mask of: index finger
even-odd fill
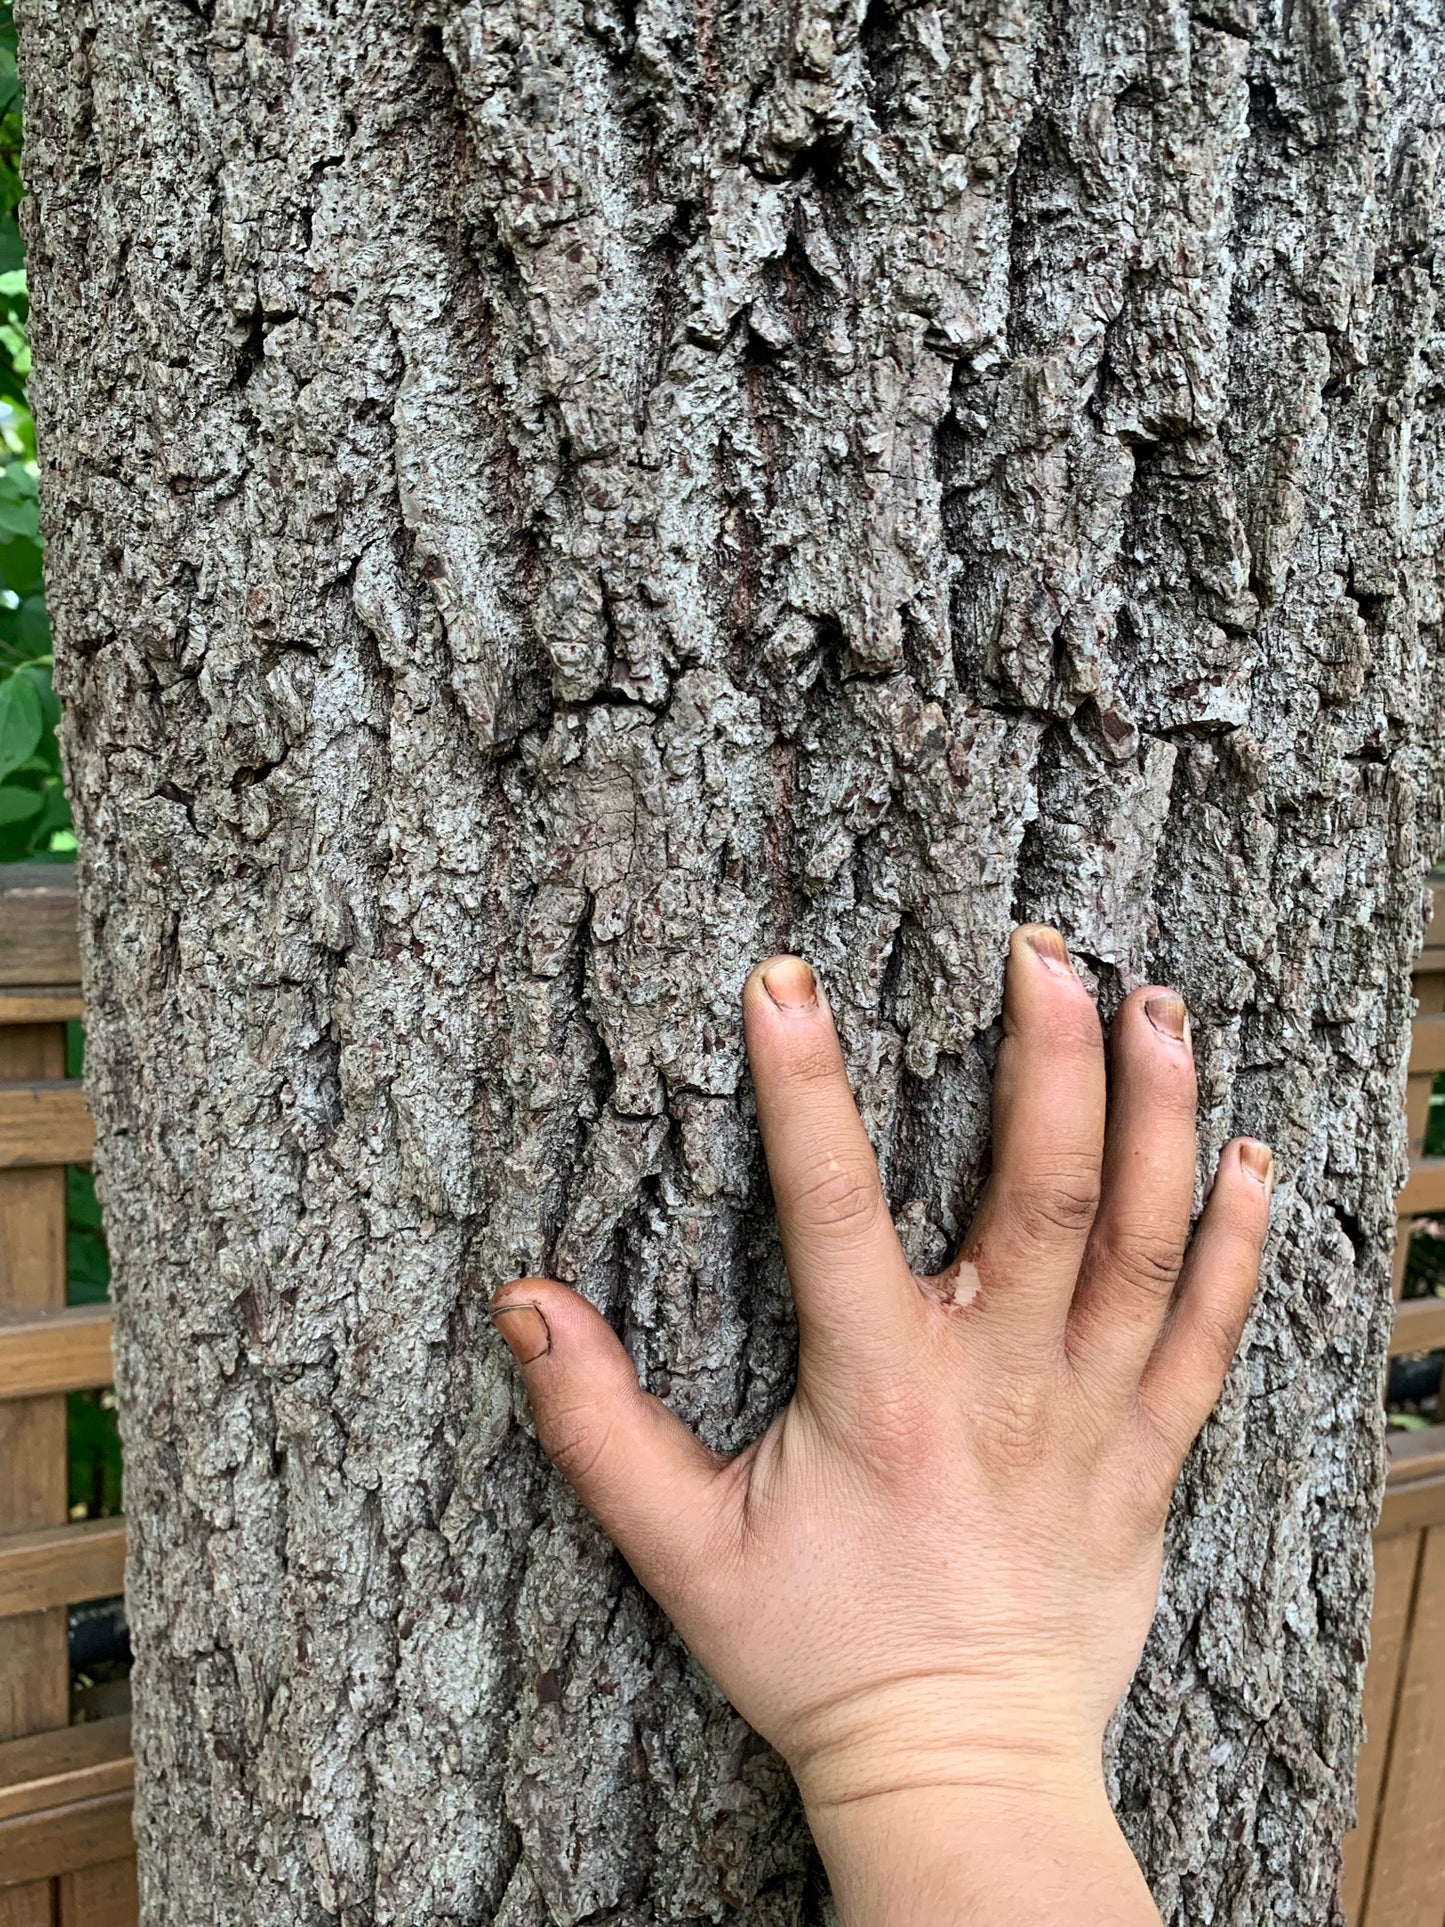
[[[744,991],[744,1027],[756,1091],[759,1120],[804,1349],[847,1357],[897,1335],[910,1312],[917,1318],[919,1294],[904,1257],[881,1186],[877,1162],[853,1098],[832,1016],[809,966],[799,958],[784,955],[770,960],[753,973]]]

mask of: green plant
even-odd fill
[[[24,248],[16,213],[21,197],[21,93],[16,64],[16,37],[10,5],[0,5],[0,861],[39,857],[68,857],[75,849],[56,736],[59,708],[52,686],[51,640],[44,595],[34,427],[27,400],[26,383],[30,368]]]

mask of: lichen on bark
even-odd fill
[[[828,1908],[784,1771],[704,1681],[538,1454],[484,1300],[518,1269],[549,1268],[605,1308],[650,1384],[719,1447],[743,1443],[788,1394],[794,1339],[740,1047],[738,991],[761,954],[796,947],[821,967],[910,1252],[935,1263],[959,1236],[982,1178],[1006,931],[1021,917],[1057,919],[1108,1010],[1138,982],[1173,980],[1190,1000],[1202,1092],[1202,1170],[1236,1129],[1271,1139],[1281,1172],[1267,1282],[1242,1361],[1180,1491],[1158,1624],[1110,1746],[1116,1798],[1170,1923],[1330,1921],[1357,1734],[1409,977],[1439,813],[1442,440],[1436,171],[1445,21],[1429,1],[851,0],[683,8],[669,1],[23,0],[29,236],[49,579],[80,853],[90,1088],[116,1280],[136,1674],[137,1813],[147,1925],[808,1923]]]

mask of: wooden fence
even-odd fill
[[[66,1394],[110,1383],[110,1307],[67,1307],[65,1166],[89,1163],[92,1131],[78,1083],[66,1080],[65,1023],[81,1016],[72,878],[58,866],[0,865],[0,1927],[136,1927],[136,1896],[130,1814],[133,1775],[128,1716],[72,1724],[66,1607],[119,1594],[123,1581],[124,1527],[117,1519],[69,1522]],[[1445,1927],[1445,1423],[1393,1437],[1387,1497],[1376,1537],[1377,1594],[1365,1699],[1368,1734],[1359,1767],[1359,1825],[1346,1844],[1344,1900],[1351,1927]],[[1424,952],[1414,973],[1418,1001],[1408,1089],[1412,1176],[1401,1198],[1395,1293],[1403,1282],[1411,1219],[1445,1213],[1445,1160],[1420,1157],[1435,1074],[1445,1068],[1445,947]],[[1400,1304],[1391,1354],[1445,1348],[1445,1298]]]
[[[91,1160],[91,1127],[79,1085],[66,1079],[66,1021],[81,1016],[73,889],[68,872],[43,866],[0,866],[0,1927],[135,1927],[136,1897],[130,1813],[133,1770],[126,1716],[72,1726],[67,1607],[118,1594],[123,1586],[124,1528],[119,1520],[68,1522],[67,1393],[110,1383],[110,1308],[67,1309],[65,1166]]]
[[[1358,1768],[1358,1825],[1346,1842],[1343,1898],[1350,1927],[1441,1927],[1445,1920],[1445,1561],[1445,1423],[1436,1422],[1423,1430],[1391,1434],[1388,1489],[1375,1538],[1376,1592],[1365,1694],[1366,1737]],[[1398,1205],[1395,1294],[1400,1297],[1415,1220],[1445,1216],[1445,1159],[1422,1156],[1431,1096],[1438,1072],[1445,1071],[1445,947],[1425,949],[1415,966],[1414,987],[1418,1003],[1406,1086],[1411,1173]],[[1445,1348],[1445,1299],[1419,1298],[1397,1305],[1390,1348],[1392,1357]]]

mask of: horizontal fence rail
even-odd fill
[[[100,1519],[0,1536],[0,1619],[120,1595],[124,1582],[125,1530],[120,1519]]]
[[[93,1126],[78,1080],[55,1080],[0,1082],[0,1171],[90,1163],[93,1150]]]
[[[0,1399],[30,1398],[109,1386],[113,1376],[111,1342],[113,1314],[110,1304],[36,1311],[0,1312]]]

